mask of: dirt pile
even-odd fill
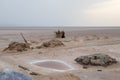
[[[29,49],[30,49],[30,45],[27,43],[22,43],[16,42],[12,42],[8,45],[9,46],[2,51],[15,51],[19,52],[26,51]]]
[[[100,54],[96,54],[85,56],[81,56],[75,59],[76,62],[83,65],[87,65],[98,66],[109,66],[109,65],[117,63],[116,59],[112,58],[108,55],[102,54],[98,53]]]
[[[44,42],[41,46],[37,46],[38,50],[40,48],[49,48],[50,47],[51,48],[61,46],[65,45],[60,41],[58,40],[51,40],[47,42]]]

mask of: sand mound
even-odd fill
[[[117,63],[116,59],[112,58],[108,55],[102,54],[92,54],[94,55],[82,56],[75,59],[76,62],[83,65],[87,65],[100,66],[108,66],[112,64]]]
[[[28,43],[22,43],[16,42],[12,42],[8,45],[9,46],[2,51],[15,51],[19,52],[26,51],[29,49],[30,49],[30,47]]]
[[[40,48],[45,48],[52,47],[50,48],[61,46],[65,45],[60,41],[58,40],[51,40],[47,42],[44,42],[41,46],[37,46],[38,50]]]
[[[18,72],[10,70],[2,70],[4,71],[0,71],[0,80],[32,80],[30,77]]]

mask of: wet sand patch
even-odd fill
[[[64,72],[65,71],[73,70],[74,68],[70,65],[63,61],[59,60],[37,60],[39,61],[34,61],[30,63],[41,67],[42,67],[50,69],[54,71]]]

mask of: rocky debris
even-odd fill
[[[83,66],[83,69],[87,69],[88,67],[87,66]]]
[[[100,54],[96,54],[85,56],[81,56],[75,59],[76,62],[83,65],[87,65],[98,66],[109,66],[109,65],[117,63],[116,59],[112,58],[108,55],[104,54],[102,54],[98,53]]]
[[[103,70],[96,70],[100,72]]]
[[[30,75],[39,75],[39,73],[33,72],[31,72]]]
[[[19,65],[18,66],[18,67],[24,70],[31,71],[29,69],[23,66]]]
[[[60,41],[58,40],[51,40],[47,42],[44,42],[41,46],[37,46],[38,49],[42,48],[46,48],[51,47],[51,48],[61,46],[65,45]]]
[[[19,52],[26,51],[29,49],[30,49],[30,45],[27,43],[22,43],[16,42],[12,42],[8,45],[9,46],[2,51],[15,51]]]
[[[33,80],[28,76],[23,74],[15,71],[6,69],[7,70],[0,71],[0,80]]]
[[[65,33],[66,32],[62,31],[59,30],[55,32],[56,36],[56,38],[65,38]]]

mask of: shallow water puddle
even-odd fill
[[[30,63],[33,64],[34,64],[38,66],[43,67],[56,71],[62,72],[71,70],[75,69],[70,65],[68,64],[63,61],[59,60],[37,60],[39,61],[34,61]]]

